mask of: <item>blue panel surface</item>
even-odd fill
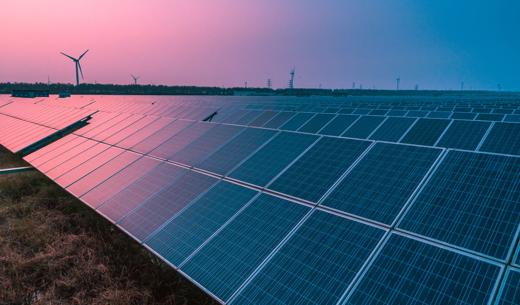
[[[223,229],[197,253],[181,266],[181,270],[222,300],[226,301],[253,272],[269,254],[286,236],[304,216],[310,209],[301,205],[289,202],[279,198],[263,194],[259,197]]]
[[[240,162],[246,158],[257,149],[272,137],[275,135],[276,131],[252,128],[248,128],[243,132],[241,133],[203,161],[195,166],[221,175],[225,175]]]
[[[268,187],[273,190],[311,201],[317,202],[350,165],[357,159],[370,144],[370,142],[335,138],[328,138],[326,137],[321,139],[299,159],[292,165]]]
[[[316,211],[304,223],[251,282],[246,287],[231,304],[267,304],[272,305],[295,304],[303,305],[326,304],[336,304],[343,293],[383,235],[384,231],[321,211]]]
[[[503,288],[501,289],[497,305],[516,305],[520,304],[520,270],[510,269],[507,272],[505,279],[505,283],[503,284]]]
[[[413,118],[408,118],[390,117],[371,135],[370,139],[376,140],[385,141],[397,142],[404,134],[416,120]]]
[[[392,235],[349,298],[345,304],[368,305],[387,305],[420,304],[443,305],[486,305],[492,295],[493,288],[499,273],[499,267],[473,258],[398,235]]]
[[[450,151],[425,187],[421,192],[399,226],[400,228],[465,248],[502,259],[506,259],[512,245],[516,231],[520,222],[520,158],[456,151]]]
[[[364,139],[368,137],[381,123],[385,118],[381,116],[364,116],[359,119],[341,135],[347,137],[357,138]]]
[[[283,132],[279,134],[272,140],[254,154],[230,174],[230,177],[260,186],[264,186],[293,161],[297,157],[314,142],[318,139],[318,137],[310,135]]]
[[[317,132],[332,119],[336,115],[330,114],[317,114],[300,128],[298,131],[302,132],[311,133],[315,133]]]
[[[478,121],[474,121],[454,120],[437,144],[437,146],[442,147],[463,149],[468,150],[475,150],[485,134],[489,127],[491,123],[489,122]]]
[[[220,182],[174,218],[163,228],[147,240],[146,244],[174,265],[178,266],[183,261],[207,239],[213,234],[227,221],[249,202],[257,193],[256,191],[226,182]]]
[[[431,146],[435,144],[437,140],[441,135],[449,124],[450,120],[438,119],[428,119],[422,118],[417,121],[405,136],[401,142],[406,143]]]
[[[480,150],[483,151],[507,154],[520,155],[520,123],[500,123],[496,122],[492,129],[486,138]]]
[[[344,132],[359,116],[355,115],[339,115],[336,117],[326,125],[323,129],[319,131],[320,134],[338,136]]]
[[[215,178],[193,172],[189,172],[178,179],[172,184],[162,189],[144,202],[138,207],[123,218],[119,223],[119,225],[139,240],[143,240],[183,208],[217,182]]]
[[[297,130],[304,124],[312,117],[315,115],[312,113],[298,113],[294,116],[281,127],[279,128],[283,130],[293,131]]]
[[[323,205],[383,223],[392,224],[395,218],[440,154],[442,150],[422,147],[392,144],[378,143],[362,159],[324,201]]]

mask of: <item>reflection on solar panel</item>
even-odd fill
[[[456,151],[450,151],[430,181],[420,194],[399,226],[406,230],[505,260],[510,253],[515,240],[520,221],[520,158]]]
[[[266,195],[261,195],[188,260],[181,268],[191,278],[203,286],[208,288],[219,299],[225,301],[237,290],[259,265],[305,215],[310,209],[304,206],[296,204],[274,197]]]
[[[407,201],[440,154],[441,150],[421,147],[379,143],[375,145],[359,163],[347,175],[324,201],[324,205],[382,223],[391,224],[404,206]]]
[[[497,97],[487,93],[481,96],[395,96],[303,97],[106,96],[72,97],[66,100],[43,98],[35,102],[0,95],[0,144],[23,155],[25,160],[87,204],[220,301],[239,304],[519,304],[520,240],[520,106],[518,97],[510,94]]]
[[[398,235],[392,235],[350,296],[346,304],[478,304],[487,304],[492,294],[494,285],[500,270],[498,266],[442,248]]]
[[[270,189],[310,201],[317,202],[350,165],[357,159],[370,144],[369,142],[365,141],[329,138],[322,138],[309,150],[267,187]]]
[[[244,291],[240,292],[233,304],[336,304],[349,284],[377,244],[385,231],[323,212],[318,211],[312,214],[286,243],[254,278]]]

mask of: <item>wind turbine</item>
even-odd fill
[[[137,85],[137,82],[140,77],[138,76],[134,76],[132,73],[131,76],[132,77],[134,81],[134,85]]]
[[[83,76],[82,69],[80,63],[80,61],[89,50],[87,49],[86,51],[77,58],[75,58],[66,54],[62,52],[59,52],[63,55],[67,57],[72,60],[75,64],[76,80],[76,86],[80,85],[79,84],[79,77],[78,70],[81,75],[82,79],[84,78]]]

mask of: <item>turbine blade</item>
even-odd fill
[[[84,78],[81,66],[78,60],[77,64],[82,78],[83,80]]]
[[[61,54],[65,56],[74,61],[77,61],[77,59],[62,52],[60,52]]]
[[[90,50],[88,49],[77,59],[80,60],[81,60],[84,55]]]

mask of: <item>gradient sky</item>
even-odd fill
[[[483,1],[421,0],[139,0],[2,0],[0,11],[0,81],[46,82],[49,75],[53,82],[74,82],[74,66],[70,60],[60,55],[60,50],[76,57],[88,47],[90,51],[82,62],[86,82],[129,84],[131,72],[140,76],[143,84],[243,86],[245,80],[251,86],[265,86],[266,78],[271,78],[275,87],[285,87],[289,78],[288,73],[292,66],[296,67],[296,87],[350,88],[353,81],[365,88],[395,88],[395,77],[400,76],[402,88],[411,88],[416,84],[425,89],[458,89],[463,80],[467,89],[496,89],[498,83],[506,90],[520,90],[520,0]]]

